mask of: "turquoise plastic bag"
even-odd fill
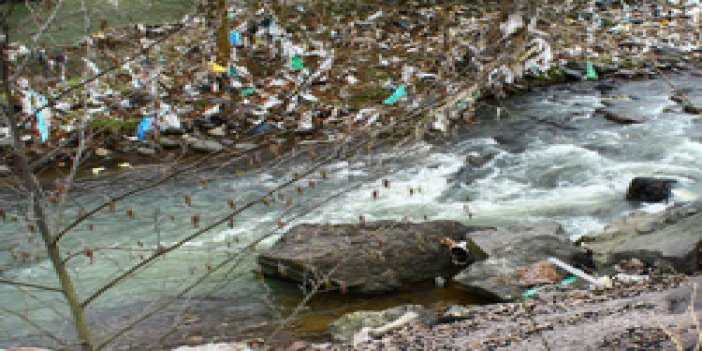
[[[393,95],[386,99],[383,103],[386,105],[391,105],[395,104],[398,100],[406,96],[407,96],[406,89],[404,86],[400,86],[394,91]]]
[[[239,93],[239,97],[243,97],[250,96],[255,94],[255,90],[252,88],[247,88]]]
[[[298,56],[293,56],[292,59],[292,66],[294,70],[304,70],[305,68],[302,58],[301,58]]]
[[[587,66],[586,78],[592,80],[596,80],[598,79],[598,75],[595,69],[594,70],[594,66],[590,61],[589,63],[588,61]]]

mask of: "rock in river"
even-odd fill
[[[663,202],[668,200],[671,195],[672,187],[678,181],[672,179],[645,177],[637,177],[632,180],[627,191],[626,200],[630,201],[651,202]]]
[[[592,262],[583,250],[577,247],[568,240],[561,225],[555,222],[541,222],[504,228],[472,232],[467,236],[489,255],[488,259],[473,264],[453,278],[460,288],[495,301],[512,301],[520,298],[522,289],[519,285],[519,273],[520,269],[551,257],[556,257],[575,266],[592,266]]]
[[[702,266],[700,255],[702,246],[702,202],[696,202],[681,206],[677,206],[657,214],[637,213],[611,223],[601,234],[583,237],[581,241],[585,247],[593,252],[593,257],[596,263],[601,266],[611,266],[623,260],[637,258],[649,265],[664,271],[675,271],[690,274],[699,270]]]
[[[448,237],[454,240],[464,240],[468,233],[486,228],[468,227],[453,221],[433,221],[417,223],[381,221],[372,223],[328,225],[308,224],[299,225],[291,229],[270,249],[257,258],[264,275],[292,280],[297,282],[308,283],[327,277],[333,287],[347,289],[352,292],[373,293],[392,291],[404,284],[451,274],[452,266],[448,250],[440,245],[441,238]],[[484,258],[485,254],[469,240],[468,245],[478,260]]]

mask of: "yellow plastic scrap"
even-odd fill
[[[119,162],[118,167],[123,168],[131,168],[131,164],[127,162],[123,162],[125,163],[120,163]]]
[[[218,64],[214,62],[211,62],[209,63],[211,72],[216,73],[227,73],[228,71],[229,70],[225,67]]]

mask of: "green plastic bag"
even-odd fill
[[[292,59],[292,66],[294,70],[304,70],[305,68],[302,58],[301,58],[298,56],[293,56]]]
[[[383,103],[386,105],[391,105],[395,104],[398,100],[407,95],[405,86],[400,86],[394,91],[393,95],[386,99]]]
[[[590,80],[596,80],[598,79],[598,75],[595,69],[594,70],[594,65],[590,62],[588,62],[587,65],[587,69],[586,78]]]
[[[255,94],[255,90],[252,88],[247,88],[239,93],[239,97],[245,97],[250,96]]]
[[[577,283],[578,278],[574,276],[571,276],[561,281],[560,285],[562,286],[566,286],[574,284],[576,281]]]

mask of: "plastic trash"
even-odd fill
[[[230,34],[229,38],[230,40],[230,44],[233,46],[239,46],[243,45],[242,36],[240,32],[236,31],[231,31]]]
[[[562,286],[568,286],[573,284],[577,282],[578,278],[574,276],[571,276],[561,281],[560,284]]]
[[[559,259],[554,257],[549,257],[548,261],[553,264],[582,279],[590,283],[599,287],[611,287],[611,280],[606,277],[596,278],[564,262]]]
[[[107,170],[105,167],[95,167],[97,168],[92,168],[92,174],[94,175],[98,175],[103,172]]]
[[[251,96],[255,94],[255,89],[251,88],[246,88],[248,89],[245,89],[239,93],[239,97],[244,97]]]
[[[216,73],[227,73],[228,71],[229,70],[225,67],[218,64],[214,62],[210,62],[209,64],[211,72]]]
[[[37,127],[40,137],[41,142],[44,143],[48,140],[49,135],[49,131],[51,123],[51,111],[47,107],[36,113]],[[45,106],[49,103],[45,96],[39,96],[39,102],[40,106]]]
[[[595,69],[594,70],[594,66],[591,62],[587,62],[586,75],[586,79],[592,80],[596,80],[598,79],[598,75]]]
[[[393,94],[383,102],[386,105],[392,105],[396,103],[397,101],[406,96],[407,96],[407,94],[405,86],[400,86],[395,89],[395,90]]]
[[[297,55],[296,55],[292,57],[292,68],[297,71],[304,70],[305,68],[303,61],[301,57]]]
[[[139,140],[146,140],[147,132],[152,131],[154,128],[154,122],[153,118],[147,117],[149,118],[144,118],[139,124],[137,128],[137,136]]]

